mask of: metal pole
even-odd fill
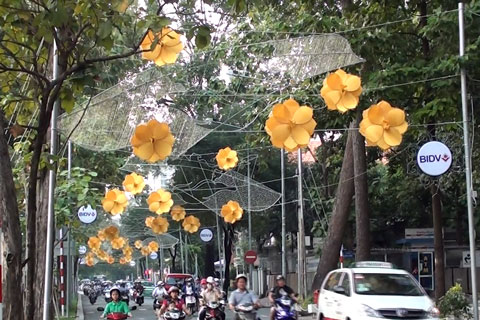
[[[50,303],[52,295],[52,284],[53,262],[53,250],[55,225],[54,206],[54,196],[56,177],[56,170],[49,170],[48,204],[47,229],[46,257],[45,276],[44,296],[43,301],[43,320],[50,320]],[[57,99],[54,104],[51,117],[51,138],[50,155],[56,155],[58,147],[57,140],[57,120],[60,101]],[[56,44],[54,40],[53,73],[53,77],[54,79],[58,78],[58,56]]]
[[[285,151],[282,147],[281,152],[281,191],[282,195],[281,202],[282,200],[281,206],[281,210],[282,214],[281,218],[282,230],[281,229],[282,235],[282,274],[285,278],[287,275],[286,242],[286,226],[285,197]]]
[[[163,248],[160,248],[160,253],[159,251],[160,255],[160,280],[163,280],[164,265],[162,264],[164,263]]]
[[[216,221],[217,237],[218,255],[219,262],[221,263],[222,257],[222,252],[221,237],[219,221],[219,216],[216,212]],[[221,278],[224,279],[224,271],[222,267],[220,270]],[[218,205],[215,206],[218,208]],[[204,275],[207,276],[209,275]]]
[[[181,229],[179,226],[179,235],[180,245],[181,261],[182,273],[185,273],[184,258],[183,239],[182,241],[182,238]]]
[[[250,169],[250,153],[248,148],[247,151],[247,198],[248,220],[248,246],[250,251],[252,248],[252,234],[251,213],[251,189],[250,178],[251,174]],[[253,264],[249,264],[249,280],[250,288],[253,288]]]
[[[188,253],[189,255],[188,242],[188,238],[187,240],[188,235],[186,233],[185,238],[185,248],[184,246],[185,254],[185,272],[188,273],[189,273],[189,267],[188,269],[189,264],[189,260]]]
[[[298,233],[297,246],[298,260],[298,291],[301,296],[306,297],[306,283],[305,248],[305,234],[304,225],[303,206],[302,173],[302,152],[299,148],[297,152],[298,170]]]
[[[464,67],[461,67],[461,92],[462,108],[463,130],[465,161],[466,182],[467,196],[468,221],[469,229],[470,262],[473,309],[473,319],[478,320],[478,304],[476,274],[476,252],[475,225],[473,213],[472,194],[472,181],[471,164],[469,139],[467,101],[467,94],[466,71]],[[465,44],[464,39],[464,4],[460,1],[458,5],[459,17],[459,56],[464,57],[464,48]]]
[[[67,229],[68,235],[68,239],[67,262],[67,277],[66,303],[66,316],[69,317],[69,312],[71,296],[73,295],[72,289],[73,287],[72,283],[73,281],[72,265],[73,267],[71,256],[71,243],[73,239],[71,235],[71,229],[70,224]],[[72,152],[72,145],[71,140],[68,140],[67,149],[67,167],[68,169],[67,178],[71,180]]]
[[[195,256],[195,276],[198,277],[198,257],[196,253]]]

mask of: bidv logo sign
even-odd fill
[[[452,164],[452,155],[450,149],[444,144],[440,142],[436,141],[432,141],[425,144],[421,147],[417,155],[417,163],[422,171],[426,174],[432,176],[438,176],[443,174],[448,171]]]
[[[78,210],[78,217],[81,222],[87,224],[89,224],[95,221],[97,217],[97,213],[96,210],[91,207],[91,205],[89,205],[85,206],[87,207],[83,206]]]
[[[213,234],[212,230],[205,228],[206,229],[202,229],[200,233],[200,239],[204,242],[208,242],[212,240],[213,238]]]

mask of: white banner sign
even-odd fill
[[[202,229],[200,233],[200,239],[204,242],[208,242],[212,240],[213,238],[213,234],[212,230],[205,228],[206,229]]]
[[[85,206],[87,207],[83,206],[78,210],[78,217],[81,222],[85,224],[89,224],[95,221],[97,217],[97,213],[96,210],[91,207],[91,205],[89,205]]]
[[[444,144],[440,142],[436,141],[432,141],[423,145],[420,149],[417,155],[417,163],[421,170],[426,174],[432,176],[438,176],[443,174],[448,171],[452,164],[452,155],[450,149]]]

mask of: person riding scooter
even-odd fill
[[[122,301],[121,296],[121,291],[116,287],[112,287],[110,290],[110,295],[112,299],[112,301],[107,304],[103,312],[102,317],[102,318],[106,318],[109,315],[115,313],[119,313],[127,315],[129,317],[133,316],[132,315],[128,306],[126,302]]]
[[[179,295],[180,291],[178,287],[173,286],[169,288],[168,294],[169,296],[165,299],[164,300],[162,306],[159,311],[158,314],[159,319],[167,310],[168,309],[176,309],[180,311],[183,311],[185,314],[190,315],[189,310],[188,310],[183,302],[179,297]]]
[[[270,313],[270,320],[274,320],[275,318],[275,314],[276,310],[275,305],[276,300],[282,298],[282,297],[286,297],[290,298],[294,303],[298,302],[295,296],[295,292],[288,286],[286,284],[285,277],[284,279],[283,275],[278,275],[276,278],[276,286],[271,289],[268,296],[269,300],[273,306],[272,307]]]
[[[222,294],[215,286],[214,279],[211,277],[207,277],[207,285],[205,290],[201,292],[200,299],[202,307],[199,313],[198,320],[204,320],[207,312],[211,303],[216,303],[217,306],[214,311],[215,315],[218,319],[225,320],[225,313],[219,308],[220,306],[219,302],[222,298]],[[211,310],[215,309],[213,307]]]
[[[258,299],[255,294],[247,290],[246,286],[247,284],[247,278],[245,274],[240,274],[236,276],[235,282],[237,289],[233,291],[230,295],[229,300],[229,307],[235,314],[234,320],[242,320],[247,319],[251,320],[256,319],[256,310],[260,307]]]

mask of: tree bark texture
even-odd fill
[[[355,206],[356,220],[356,261],[364,261],[370,259],[370,226],[369,209],[368,194],[367,171],[365,141],[364,137],[356,130],[352,132],[352,145],[353,149],[354,171]],[[359,110],[358,108],[356,125],[359,127],[361,116],[360,108]]]
[[[215,254],[214,250],[214,246],[213,242],[210,242],[206,244],[205,256],[204,273],[205,278],[206,277],[210,276],[214,276],[215,271],[214,262],[214,258]],[[221,258],[219,258],[220,262]]]
[[[233,225],[229,224],[225,224],[223,227],[224,233],[224,249],[225,254],[224,269],[225,273],[223,287],[223,291],[228,292],[228,290],[230,283],[230,265],[232,254],[232,249],[234,237],[234,230]]]
[[[4,266],[6,274],[6,279],[3,290],[3,304],[4,310],[3,315],[4,319],[23,320],[23,295],[21,286],[22,280],[22,236],[15,187],[7,142],[4,134],[5,130],[3,113],[0,112],[0,214],[6,247],[4,250],[4,255],[6,262]]]
[[[443,296],[445,295],[445,279],[444,260],[443,229],[442,213],[441,202],[441,196],[439,187],[433,183],[430,188],[432,196],[432,210],[434,230],[434,242],[435,264],[434,275],[435,273],[435,297],[437,301]]]
[[[353,154],[352,144],[353,144],[352,130],[349,130],[344,155],[342,166],[340,173],[339,182],[336,193],[335,203],[329,226],[328,233],[325,243],[323,247],[321,257],[316,272],[312,286],[312,291],[320,288],[324,278],[328,272],[334,269],[337,265],[339,258],[339,252],[341,248],[344,231],[350,211],[351,202],[354,192],[354,183],[353,179],[354,175]],[[350,125],[350,129],[353,129],[354,122]]]

